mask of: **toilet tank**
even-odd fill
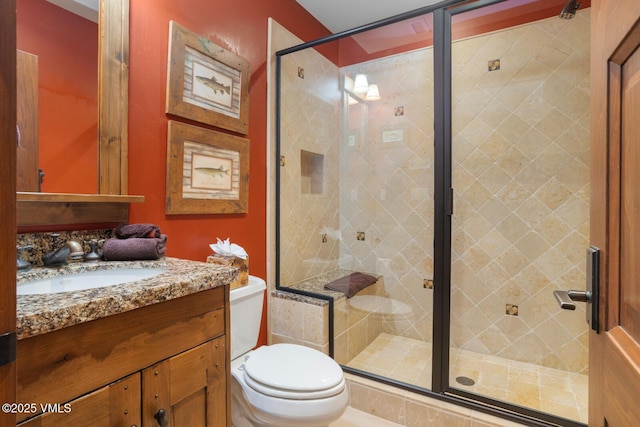
[[[262,316],[264,295],[266,286],[264,279],[249,275],[248,284],[244,286],[230,290],[230,311],[231,361],[245,353],[253,349],[257,344]]]

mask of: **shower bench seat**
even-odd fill
[[[345,364],[376,338],[382,329],[382,319],[373,311],[354,310],[344,293],[323,288],[326,284],[355,272],[354,270],[336,269],[301,281],[284,288],[272,291],[270,302],[271,322],[271,337],[272,343],[285,342],[294,343],[308,346],[329,354],[329,339],[333,335],[334,347],[334,358],[340,363]],[[373,274],[379,279],[376,283],[360,291],[353,299],[362,296],[382,296],[384,292],[384,276]],[[333,324],[333,334],[329,334],[329,328]],[[300,294],[295,291],[305,292]]]
[[[330,290],[323,287],[327,284],[356,272],[355,270],[341,269],[337,269],[306,279],[288,286],[287,288],[309,292],[321,295],[321,296],[330,297],[335,300],[347,297],[343,292]],[[365,288],[357,294],[368,294],[368,288]],[[368,273],[380,279],[383,276],[374,274]],[[370,287],[374,287],[378,284],[375,284]]]

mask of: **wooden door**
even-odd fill
[[[125,427],[141,425],[141,381],[140,373],[136,373],[121,380],[74,400],[67,404],[49,405],[43,404],[48,412],[18,425],[21,427],[67,427],[72,426],[95,427],[107,427],[120,426]],[[36,409],[41,410],[41,404],[32,403],[28,405],[36,405]]]
[[[0,4],[0,216],[2,220],[0,228],[0,351],[3,356],[0,362],[0,403],[15,403],[16,383],[15,345],[16,315],[16,193],[16,58],[16,0],[2,0]],[[0,427],[15,426],[15,414],[0,412]]]
[[[194,348],[148,368],[143,371],[143,426],[180,427],[220,427],[231,425],[227,417],[226,366],[225,337],[223,336]]]
[[[38,56],[30,53],[18,50],[17,55],[17,128],[18,132],[17,155],[17,191],[32,192],[40,192],[40,179],[38,163]]]
[[[640,425],[640,406],[637,399],[640,394],[640,0],[597,0],[592,3],[592,143],[591,242],[602,250],[601,257],[600,280],[601,286],[600,333],[591,332],[590,343],[589,425],[596,426],[624,427]]]

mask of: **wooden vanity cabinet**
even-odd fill
[[[20,427],[104,426],[149,427],[156,426],[185,427],[215,427],[230,426],[229,347],[227,340],[229,332],[228,287],[224,286],[152,305],[18,341],[18,380],[17,401],[59,405],[59,413],[45,413],[32,418],[34,414],[17,414]]]

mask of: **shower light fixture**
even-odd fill
[[[353,91],[356,95],[362,95],[366,94],[369,88],[368,80],[367,79],[366,75],[362,74],[357,74],[359,75],[356,75]]]
[[[569,0],[562,10],[559,16],[560,16],[561,19],[571,19],[575,16],[577,9],[581,6],[581,2],[579,2],[576,0]]]
[[[357,74],[354,80],[347,76],[345,76],[344,83],[344,88],[349,95],[348,97],[349,105],[364,101],[376,101],[380,100],[379,87],[375,84],[369,84],[368,80],[365,74]]]
[[[371,84],[368,88],[365,98],[366,101],[375,101],[380,100],[380,96],[378,86],[375,84]]]

